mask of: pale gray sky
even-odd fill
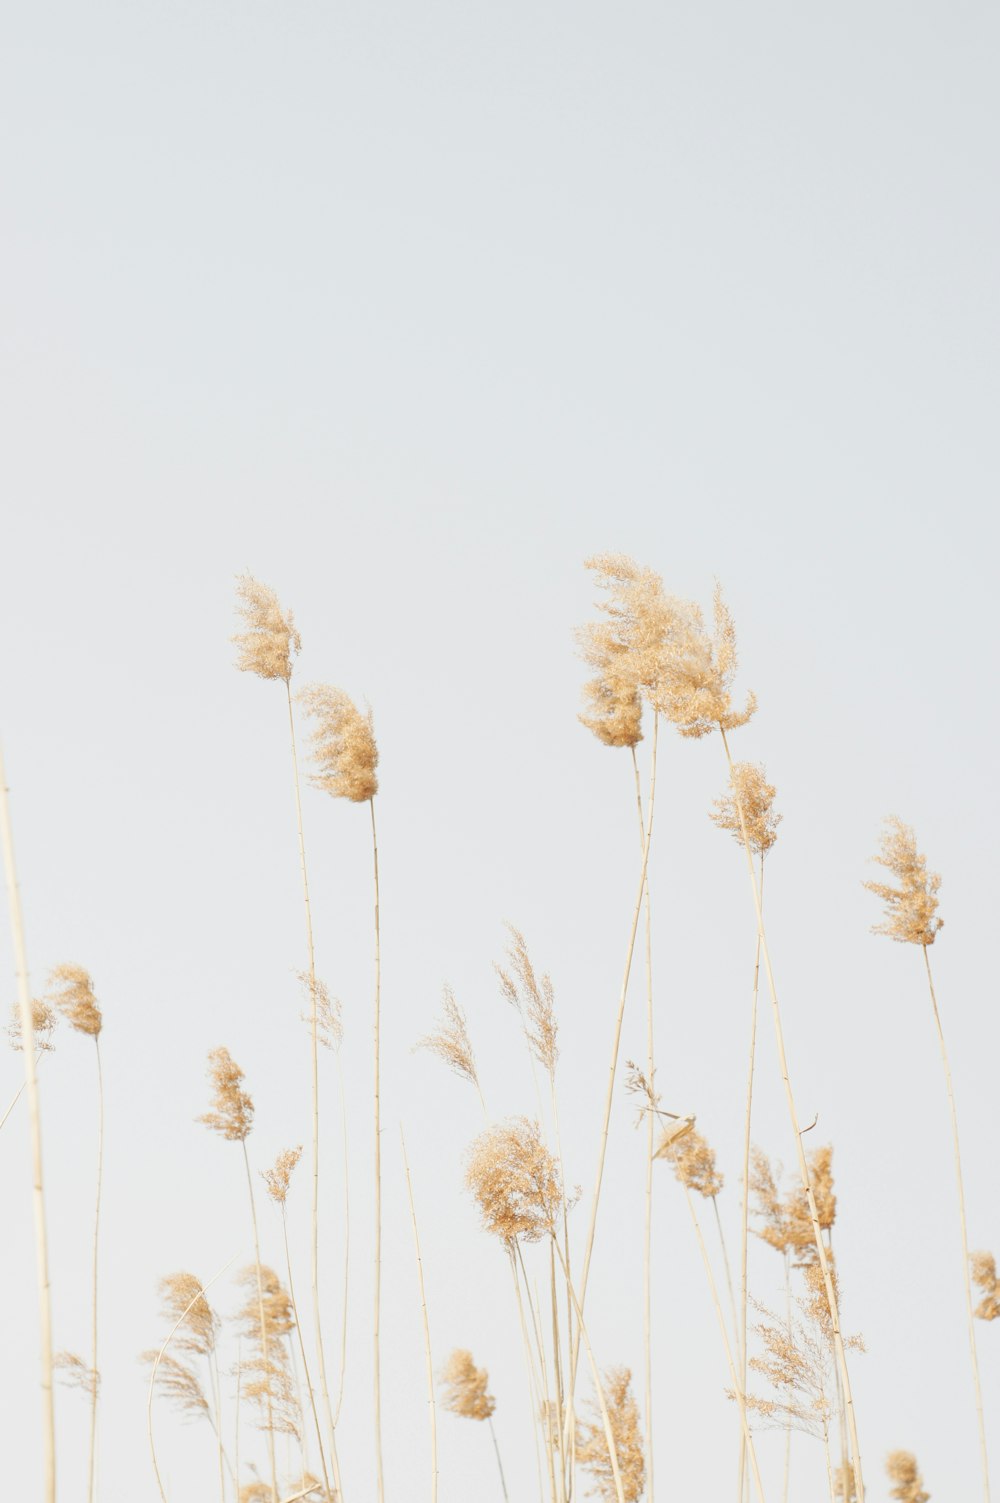
[[[410,1046],[431,1024],[445,979],[468,1011],[493,1112],[533,1111],[531,1077],[491,971],[511,918],[554,980],[563,1030],[561,1088],[569,1177],[590,1192],[607,1049],[637,870],[628,762],[581,729],[572,631],[593,609],[581,559],[598,548],[627,549],[705,605],[722,579],[761,710],[736,747],[767,764],[786,817],[767,881],[771,936],[801,1112],[835,1148],[845,1323],[869,1343],[853,1370],[872,1498],[885,1497],[884,1452],[915,1448],[932,1496],[973,1498],[978,1484],[946,1108],[919,953],[870,936],[879,905],[860,888],[885,813],[902,814],[945,879],[935,964],[958,1092],[973,1246],[1000,1247],[996,1170],[996,806],[997,14],[983,3],[567,5],[36,2],[7,6],[0,58],[3,390],[0,710],[35,985],[63,959],[89,967],[104,1006],[107,1115],[101,1499],[153,1501],[138,1351],[160,1338],[155,1279],[250,1257],[238,1153],[192,1121],[205,1107],[204,1054],[224,1042],[244,1067],[259,1110],[252,1145],[259,1167],[307,1134],[307,1049],[293,977],[304,950],[282,690],[232,670],[233,574],[250,568],[294,608],[304,639],[299,680],[329,679],[374,707],[381,753],[385,1046],[385,1399],[389,1499],[424,1496],[427,1450],[419,1311],[397,1137],[404,1120],[420,1217],[436,1361],[465,1344],[490,1368],[513,1498],[531,1497],[534,1471],[508,1280],[461,1187],[463,1145],[481,1125],[470,1091]],[[734,1250],[753,920],[740,853],[704,817],[724,778],[719,745],[664,738],[652,886],[661,1086],[674,1110],[695,1110],[728,1178],[722,1209]],[[347,1503],[371,1500],[369,1320],[370,855],[365,811],[306,796],[321,972],[345,1004],[355,1287],[343,1448]],[[655,1298],[658,1496],[715,1500],[734,1484],[736,1437],[725,1366],[682,1198],[657,1175]],[[93,1065],[83,1039],[64,1036],[41,1070],[58,1346],[85,1351],[93,1148]],[[25,1116],[15,1112],[0,1136],[6,1215],[0,1392],[7,1490],[33,1498],[39,1475],[34,1274]],[[620,1093],[588,1311],[599,1359],[640,1368],[641,1143]],[[441,1417],[441,1503],[496,1496],[487,1436]],[[157,1430],[173,1501],[214,1495],[210,1442],[160,1413]],[[328,1073],[323,1279],[334,1345],[340,1257],[333,1070]],[[762,1033],[756,1138],[788,1163],[792,1153],[770,1035]],[[84,1402],[60,1393],[61,1500],[84,1500]],[[824,1485],[819,1447],[795,1438],[792,1503],[810,1503]],[[1000,1417],[1000,1329],[979,1327],[988,1420]],[[757,1247],[751,1273],[761,1299],[779,1299],[780,1260]],[[639,990],[633,992],[623,1054],[643,1050]],[[305,1252],[305,1174],[292,1203],[293,1232]],[[781,1441],[765,1434],[760,1447],[771,1479],[780,1473]],[[0,1089],[15,1090],[19,1060],[7,1054]],[[265,1214],[268,1257],[279,1258],[278,1225]]]

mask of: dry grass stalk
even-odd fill
[[[438,1462],[436,1409],[434,1391],[434,1376],[428,1314],[417,1220],[410,1172],[402,1126],[400,1125],[401,1145],[414,1240],[422,1318],[428,1396],[429,1418],[431,1433],[431,1503],[436,1503],[438,1487]]]
[[[984,1501],[990,1503],[990,1485],[988,1454],[976,1339],[964,1189],[957,1114],[951,1071],[928,953],[944,923],[937,915],[940,875],[928,872],[926,857],[918,851],[914,830],[895,817],[887,819],[876,860],[887,868],[900,884],[896,887],[867,881],[864,885],[885,901],[885,922],[874,930],[897,941],[921,946],[949,1105],[958,1203],[963,1285],[966,1298],[967,1332],[979,1435]]]
[[[882,899],[885,904],[885,921],[874,928],[874,932],[886,935],[898,942],[912,943],[926,947],[933,944],[944,922],[936,916],[941,876],[927,871],[926,857],[917,851],[914,829],[895,817],[889,817],[885,824],[876,861],[887,868],[900,884],[896,887],[884,883],[869,881],[863,885]]]
[[[558,1167],[542,1140],[538,1124],[525,1118],[519,1118],[490,1127],[474,1141],[468,1153],[465,1183],[478,1201],[484,1228],[508,1245],[518,1241],[537,1242],[547,1236],[556,1236],[563,1197]]]
[[[1000,1317],[1000,1279],[997,1274],[996,1262],[993,1255],[984,1251],[978,1251],[970,1254],[970,1268],[972,1279],[985,1296],[974,1312],[975,1317],[985,1321],[991,1321]]]
[[[0,753],[0,842],[2,846],[17,983],[24,1057],[32,1156],[33,1196],[41,1358],[40,1383],[42,1394],[43,1503],[56,1503],[56,1464],[53,1366],[52,1316],[43,1179],[40,1108],[36,1074],[36,1056],[33,1033],[33,1011],[29,987],[26,945],[15,861],[8,795],[3,759]]]
[[[436,1024],[434,1032],[421,1038],[414,1048],[428,1050],[442,1060],[453,1072],[473,1085],[481,1095],[476,1063],[465,1014],[457,1002],[450,986],[446,984],[443,988],[443,1018]]]
[[[865,1493],[855,1410],[845,1348],[841,1333],[829,1263],[802,1142],[802,1132],[791,1083],[781,1015],[763,919],[761,891],[755,873],[749,831],[739,797],[735,799],[741,822],[742,841],[752,893],[758,932],[768,985],[779,1065],[796,1151],[800,1180],[807,1198],[818,1258],[825,1282],[833,1316],[834,1340],[845,1403],[855,1482],[859,1503],[864,1503]],[[726,725],[720,720],[719,728],[731,782],[734,766],[728,742]]]
[[[328,685],[314,684],[299,691],[298,699],[315,723],[310,739],[313,761],[317,771],[311,775],[311,783],[333,796],[345,798],[353,802],[365,802],[373,798],[378,789],[377,769],[378,753],[374,735],[372,714],[363,715],[343,691]]]
[[[910,1452],[899,1450],[889,1454],[886,1461],[886,1470],[890,1481],[894,1484],[890,1495],[901,1503],[928,1503],[931,1495],[924,1490],[915,1456]]]
[[[774,810],[776,787],[767,782],[764,767],[760,764],[741,762],[734,764],[729,792],[715,801],[710,816],[717,827],[732,834],[739,843],[743,844],[743,830],[740,818],[741,805],[751,851],[758,856],[764,856],[777,841],[777,828],[783,817]]]
[[[289,681],[292,673],[292,659],[301,650],[301,639],[295,627],[292,612],[284,612],[274,591],[246,573],[237,579],[237,611],[242,616],[246,629],[232,638],[239,650],[236,666],[240,671],[251,672],[265,679]]]
[[[642,1496],[646,1479],[643,1440],[637,1404],[631,1392],[631,1372],[625,1367],[613,1367],[605,1374],[604,1399],[612,1430],[621,1486],[620,1494],[627,1503],[637,1503]],[[580,1423],[576,1444],[577,1460],[590,1472],[595,1484],[589,1493],[609,1503],[614,1503],[618,1495],[609,1446],[605,1435],[603,1418],[597,1405],[592,1403],[592,1417]]]
[[[480,1422],[488,1422],[498,1466],[504,1500],[508,1497],[502,1462],[492,1417],[496,1409],[496,1399],[489,1393],[487,1369],[475,1367],[471,1352],[464,1349],[454,1349],[448,1358],[441,1373],[441,1381],[445,1388],[443,1403],[445,1409],[458,1416]]]

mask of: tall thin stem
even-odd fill
[[[744,810],[737,786],[733,781],[734,797],[740,820],[742,839],[753,896],[758,930],[768,983],[779,1063],[795,1144],[801,1183],[807,1199],[813,1232],[830,1312],[837,1360],[842,1376],[852,1452],[852,1466],[858,1503],[866,1503],[855,1413],[845,1350],[840,1327],[839,1308],[829,1258],[819,1221],[818,1210],[806,1160],[789,1073],[781,1018],[762,914],[761,897],[754,870]],[[725,731],[720,724],[722,742],[732,780],[733,764]]]
[[[259,1236],[253,1185],[245,1137],[241,1141],[246,1172],[252,1220],[255,1256],[255,1266],[258,1300],[258,1309],[267,1409],[267,1432],[269,1457],[271,1473],[272,1503],[278,1503],[278,1496],[272,1403],[271,1398],[271,1371],[267,1327],[263,1298],[262,1269]]]
[[[741,1294],[740,1347],[741,1379],[744,1394],[746,1390],[748,1349],[747,1329],[748,1321],[748,1242],[749,1220],[748,1206],[751,1140],[751,1125],[759,992],[760,950],[760,937],[759,932],[756,939],[746,1101],[741,1204],[741,1263],[740,1280]],[[742,1503],[744,1495],[746,1456],[746,1443],[741,1426],[740,1441],[738,1503]],[[760,886],[761,908],[763,912],[764,880],[764,852],[760,852]]]
[[[543,1479],[538,1431],[537,1412],[539,1385],[535,1370],[535,1363],[531,1348],[531,1341],[525,1316],[516,1259],[513,1247],[508,1245],[509,1262],[513,1279],[528,1380],[528,1393],[531,1428],[535,1446],[539,1499],[543,1498]]]
[[[961,1163],[957,1115],[950,1066],[929,961],[928,947],[922,947],[947,1091],[951,1122],[956,1179],[958,1195],[964,1289],[965,1289],[969,1346],[977,1414],[985,1503],[990,1503],[990,1489],[987,1447],[975,1333],[963,1179]]]
[[[639,921],[645,889],[654,814],[659,715],[654,716],[648,813],[642,855],[640,878],[634,907],[615,1024],[605,1097],[595,1185],[592,1200],[581,1277],[579,1297],[574,1292],[574,1304],[578,1306],[578,1316],[584,1306],[595,1237],[597,1216],[603,1178],[624,1012]],[[572,1358],[569,1375],[567,1410],[564,1434],[567,1440],[574,1430],[574,1396],[581,1332],[577,1330],[574,1337]]]
[[[503,1495],[505,1503],[509,1503],[509,1496],[507,1490],[500,1452],[495,1430],[491,1415],[488,1419],[489,1427],[497,1461]]]
[[[378,850],[374,806],[374,799],[370,798],[374,875],[375,994],[374,1001],[374,1174],[375,1196],[374,1298],[374,1416],[378,1503],[384,1503],[384,1488],[381,1425],[380,1318],[381,1310],[381,1180],[380,1111],[380,1006],[381,972],[379,892]]]
[[[286,686],[295,806],[306,929],[310,999],[312,1131],[311,1268],[311,1278],[314,1332],[321,1390],[329,1435],[331,1459],[337,1491],[341,1492],[340,1470],[336,1444],[335,1429],[327,1378],[322,1328],[319,1286],[319,1088],[317,991],[314,941],[302,812],[300,782],[292,700],[289,676]]]
[[[44,1199],[40,1107],[35,1064],[33,1016],[29,986],[25,936],[16,871],[7,786],[2,757],[0,753],[0,826],[16,971],[22,1043],[25,1065],[32,1152],[33,1194],[39,1310],[42,1408],[44,1503],[56,1503],[56,1468],[51,1298]]]
[[[585,1325],[582,1306],[568,1278],[568,1271],[554,1235],[552,1241],[573,1295],[579,1334],[582,1339],[590,1368],[603,1425],[618,1503],[625,1503],[624,1493],[613,1427],[608,1410],[601,1377]]]
[[[729,1368],[747,1447],[751,1470],[754,1481],[759,1503],[764,1503],[764,1492],[747,1415],[744,1391],[740,1382],[726,1328],[726,1324],[715,1279],[690,1190],[685,1184],[684,1189],[691,1218],[709,1285]]]
[[[98,1142],[92,1274],[92,1335],[91,1358],[91,1407],[88,1478],[88,1501],[92,1503],[94,1491],[97,1433],[98,1392],[99,1388],[98,1347],[98,1252],[103,1166],[104,1128],[104,1104],[103,1081],[99,1036],[95,1033],[94,1038],[96,1057],[98,1096]]]
[[[431,1501],[436,1503],[438,1490],[438,1464],[436,1410],[432,1356],[428,1315],[418,1229],[412,1185],[402,1125],[400,1123],[400,1137],[413,1231],[419,1290],[422,1315],[431,1438]]]
[[[787,1247],[783,1250],[786,1309],[786,1334],[790,1348],[793,1343],[792,1312],[791,1303],[790,1255]],[[785,1424],[785,1435],[783,1485],[782,1497],[783,1503],[788,1503],[790,1478],[791,1436],[792,1438],[791,1416],[786,1413]]]
[[[348,1125],[342,1061],[338,1049],[337,1058],[338,1081],[341,1109],[341,1130],[343,1150],[344,1236],[344,1257],[342,1298],[340,1366],[337,1403],[334,1415],[334,1428],[339,1422],[344,1393],[346,1372],[350,1253],[350,1209]]]
[[[280,1208],[281,1214],[284,1246],[289,1293],[298,1341],[305,1383],[315,1428],[325,1492],[329,1495],[330,1489],[319,1416],[317,1409],[314,1389],[311,1381],[295,1293],[288,1236],[286,1210],[283,1201]]]
[[[654,1130],[654,1114],[650,1111],[647,1115],[647,1136],[643,1262],[644,1377],[645,1389],[646,1490],[649,1503],[654,1501],[654,1472],[652,1394],[651,1287],[651,1252]],[[645,961],[647,1016],[647,1075],[650,1091],[654,1090],[654,1038],[651,939],[651,897],[647,871],[645,887]],[[644,843],[644,821],[638,760],[634,744],[631,749],[634,774],[640,841]]]

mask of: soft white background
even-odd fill
[[[203,1129],[205,1052],[225,1042],[256,1097],[255,1164],[308,1137],[307,1044],[294,977],[305,951],[282,689],[233,671],[233,575],[250,568],[294,608],[305,642],[297,676],[330,680],[374,707],[381,754],[385,1053],[385,1452],[390,1503],[429,1494],[420,1318],[396,1124],[407,1126],[437,1361],[461,1343],[489,1367],[513,1500],[533,1497],[534,1470],[509,1282],[462,1186],[462,1149],[482,1123],[471,1091],[411,1045],[431,1025],[445,978],[468,1011],[492,1111],[532,1111],[531,1074],[491,971],[511,918],[557,986],[568,1177],[590,1193],[611,1025],[638,867],[629,763],[581,729],[573,628],[593,612],[584,555],[626,549],[704,604],[722,579],[760,711],[735,748],[766,763],[786,817],[768,877],[769,926],[801,1113],[835,1149],[845,1321],[870,1347],[853,1366],[871,1498],[886,1497],[885,1451],[915,1448],[934,1498],[973,1499],[979,1486],[945,1099],[919,952],[870,936],[879,904],[860,887],[885,813],[907,817],[944,882],[936,968],[958,1091],[973,1246],[1000,1248],[997,1184],[996,807],[997,15],[983,3],[545,4],[38,0],[6,7],[2,59],[2,720],[34,987],[64,959],[90,968],[106,1013],[107,1149],[103,1251],[100,1495],[104,1503],[153,1501],[139,1351],[160,1339],[156,1278],[251,1256],[239,1151]],[[665,735],[652,878],[660,1085],[674,1110],[695,1110],[729,1180],[721,1203],[734,1252],[753,919],[741,853],[704,815],[724,779],[718,739],[688,744]],[[342,1445],[347,1503],[373,1499],[369,1358],[371,887],[368,812],[310,791],[305,798],[322,974],[344,1002],[351,1137],[354,1279]],[[657,1496],[713,1503],[735,1487],[736,1413],[682,1196],[658,1165],[655,1246]],[[63,1032],[41,1075],[57,1345],[87,1353],[94,1098],[88,1041]],[[0,1135],[3,1202],[0,1406],[5,1497],[39,1496],[36,1298],[24,1103]],[[641,1140],[619,1090],[588,1312],[600,1360],[640,1366]],[[500,1496],[485,1430],[441,1416],[441,1503]],[[171,1503],[216,1497],[210,1438],[160,1410],[156,1421]],[[341,1250],[334,1071],[325,1059],[324,1285],[333,1353]],[[768,1027],[762,1030],[756,1138],[787,1163],[792,1151]],[[61,1500],[85,1498],[85,1400],[59,1391]],[[995,1437],[1000,1413],[1000,1327],[979,1326],[985,1401]],[[795,1439],[792,1503],[824,1495],[819,1446]],[[752,1285],[764,1300],[779,1299],[780,1259],[757,1246]],[[622,1055],[642,1052],[641,988],[634,988]],[[308,1179],[300,1169],[290,1220],[304,1253]],[[776,1497],[782,1442],[765,1433],[760,1450]],[[263,1206],[267,1257],[279,1258],[277,1219]],[[5,1106],[21,1061],[0,1058]],[[9,999],[14,966],[5,930],[0,945]]]

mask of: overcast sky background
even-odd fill
[[[760,711],[733,748],[767,764],[785,817],[766,883],[770,935],[801,1116],[834,1145],[845,1325],[869,1345],[852,1367],[871,1498],[885,1497],[884,1453],[914,1448],[933,1497],[974,1498],[979,1484],[946,1104],[920,952],[870,935],[879,904],[861,888],[886,813],[910,820],[943,885],[945,929],[933,955],[959,1103],[972,1245],[1000,1249],[997,1173],[996,808],[997,10],[982,3],[534,4],[35,1],[6,7],[0,63],[3,390],[0,710],[34,986],[66,959],[90,968],[103,1006],[107,1095],[100,1469],[102,1503],[154,1503],[138,1352],[162,1339],[155,1280],[252,1258],[239,1151],[203,1129],[206,1051],[225,1043],[256,1096],[255,1165],[308,1136],[308,1046],[293,974],[306,960],[282,688],[233,670],[233,575],[249,568],[293,608],[305,642],[296,677],[334,682],[374,708],[381,758],[385,1204],[384,1403],[388,1500],[427,1495],[428,1449],[419,1306],[396,1124],[406,1125],[437,1363],[460,1344],[489,1368],[512,1500],[533,1497],[534,1466],[509,1280],[462,1187],[462,1149],[482,1125],[472,1091],[411,1045],[431,1026],[446,979],[467,1011],[492,1112],[534,1111],[532,1077],[491,969],[512,919],[557,988],[567,1177],[590,1194],[612,1022],[638,868],[629,762],[581,728],[573,631],[593,610],[586,554],[625,549],[703,605],[723,581]],[[725,780],[719,741],[687,742],[664,735],[651,877],[660,1086],[670,1109],[696,1112],[728,1178],[720,1208],[737,1251],[741,1122],[755,925],[741,852],[704,814]],[[370,1167],[371,851],[366,810],[305,795],[320,973],[344,1002],[352,1177],[352,1305],[342,1452],[347,1503],[373,1500],[370,1406]],[[719,1336],[679,1187],[656,1165],[655,1266],[657,1496],[716,1502],[735,1484],[736,1424]],[[40,1071],[57,1345],[87,1355],[94,1142],[93,1051],[65,1029]],[[36,1316],[26,1113],[20,1105],[0,1134],[4,1489],[27,1500],[41,1487]],[[642,1141],[619,1089],[588,1310],[599,1361],[641,1368]],[[441,1503],[500,1496],[488,1436],[476,1425],[440,1416]],[[325,1059],[324,1285],[329,1348],[336,1349],[342,1248],[335,1069]],[[157,1435],[171,1503],[215,1497],[211,1436],[157,1409]],[[765,1015],[754,1138],[788,1164],[793,1151]],[[85,1399],[59,1391],[61,1500],[85,1499]],[[1000,1325],[978,1327],[987,1422],[1000,1435]],[[791,1503],[824,1495],[821,1448],[794,1438]],[[302,1167],[290,1202],[300,1293],[308,1290],[308,1175]],[[781,1259],[756,1244],[750,1274],[760,1299],[780,1301]],[[632,989],[622,1057],[644,1050],[641,987]],[[783,1443],[765,1432],[760,1453],[776,1497]],[[3,1106],[19,1081],[19,1056],[0,1058]],[[279,1224],[263,1205],[265,1257],[280,1259]],[[14,963],[5,930],[0,951],[11,998]]]

